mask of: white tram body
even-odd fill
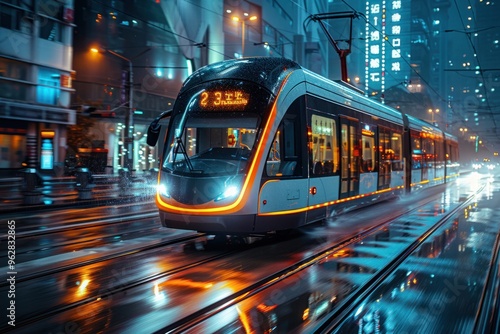
[[[257,234],[294,228],[335,215],[343,210],[380,201],[422,187],[441,184],[458,175],[458,146],[456,138],[423,121],[407,115],[368,98],[346,85],[326,79],[287,59],[262,57],[226,61],[203,67],[191,75],[183,85],[171,113],[159,173],[156,199],[163,226],[219,234]]]

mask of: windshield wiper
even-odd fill
[[[176,143],[177,145],[174,152],[174,163],[176,159],[176,158],[179,148],[181,149],[182,153],[183,156],[190,171],[191,172],[195,171],[192,164],[190,159],[185,148],[185,146],[181,138],[182,137],[176,137]],[[197,170],[196,172],[202,172],[201,170]]]

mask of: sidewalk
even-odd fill
[[[101,206],[119,203],[128,203],[143,200],[154,200],[156,189],[155,179],[146,174],[142,174],[131,177],[129,182],[123,182],[118,175],[93,175],[93,183],[84,188],[78,187],[76,177],[72,176],[61,177],[49,176],[43,176],[41,182],[32,190],[26,190],[26,180],[22,177],[6,177],[0,178],[0,214],[25,211],[44,210],[68,207],[82,207]]]

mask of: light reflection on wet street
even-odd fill
[[[472,204],[437,231],[387,280],[382,283],[343,324],[338,330],[339,333],[352,332],[374,333],[379,331],[389,333],[471,333],[474,329],[476,314],[478,309],[492,255],[492,249],[499,230],[499,214],[493,209],[499,205],[498,197],[499,185],[498,180],[489,179],[485,190],[478,195]]]
[[[425,191],[358,211],[350,212],[324,223],[306,227],[284,238],[261,240],[252,245],[213,245],[208,241],[168,247],[152,252],[82,267],[18,285],[19,320],[26,320],[35,309],[48,311],[59,305],[82,301],[57,314],[51,314],[21,328],[17,332],[68,332],[93,333],[103,331],[133,333],[159,331],[192,314],[202,315],[204,307],[232,301],[225,299],[278,271],[326,249],[346,237],[355,235],[390,216],[396,218],[389,226],[377,228],[371,236],[340,248],[291,276],[224,308],[222,312],[193,325],[187,332],[265,332],[271,330],[277,333],[310,332],[351,293],[367,282],[371,276],[395,257],[439,219],[455,208],[483,184],[485,188],[466,209],[459,212],[433,234],[386,280],[345,320],[339,332],[445,333],[470,333],[490,259],[492,245],[498,231],[498,179],[472,180],[473,174],[439,190]],[[398,212],[407,207],[416,207],[419,201],[436,197],[434,201],[410,215],[398,217]],[[227,252],[228,256],[181,270],[184,265]],[[144,277],[162,273],[169,274],[139,283]],[[165,230],[158,233],[158,238],[165,237]],[[1,287],[0,293],[5,294],[7,288]]]

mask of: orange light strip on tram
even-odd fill
[[[250,184],[254,184],[254,182],[257,177],[256,172],[257,168],[256,166],[262,159],[264,154],[263,151],[263,146],[268,140],[272,126],[276,118],[277,112],[277,103],[283,88],[292,72],[291,72],[286,75],[283,81],[277,95],[266,124],[264,128],[262,139],[259,143],[257,149],[257,155],[250,166],[248,175],[246,178],[239,196],[233,203],[225,206],[208,208],[203,205],[195,207],[174,206],[163,201],[160,194],[157,191],[156,200],[157,205],[169,211],[180,212],[178,213],[205,214],[214,214],[223,212],[228,213],[236,212],[244,199],[246,200],[249,195],[246,191]]]
[[[290,210],[279,211],[273,212],[263,213],[259,212],[258,215],[261,216],[266,216],[281,215],[299,213],[319,208],[337,204],[349,201],[366,197],[383,193],[399,189],[403,189],[405,186],[397,186],[397,187],[385,189],[365,194],[357,195],[352,197],[341,199],[331,201],[319,204],[308,206],[307,207]]]
[[[411,187],[418,185],[426,184],[430,182],[429,180],[425,180],[423,181],[410,184]]]

